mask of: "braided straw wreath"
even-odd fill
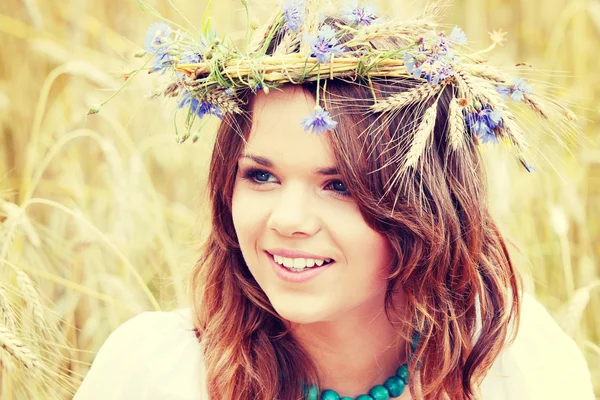
[[[147,57],[146,63],[127,77],[145,70],[151,73],[167,75],[170,81],[160,94],[178,98],[178,109],[186,112],[185,133],[177,138],[180,143],[189,138],[194,122],[208,115],[222,118],[227,114],[243,113],[242,93],[272,90],[291,83],[317,82],[316,105],[312,113],[300,121],[306,130],[318,134],[334,129],[337,124],[319,100],[328,80],[338,79],[372,86],[375,80],[384,79],[411,83],[409,90],[378,99],[373,89],[373,102],[368,111],[374,113],[394,113],[414,104],[430,104],[415,128],[411,146],[403,162],[405,169],[416,165],[434,128],[440,94],[449,84],[453,87],[447,124],[449,147],[459,152],[467,140],[483,143],[505,142],[514,146],[518,159],[529,172],[533,169],[525,160],[531,149],[521,123],[513,110],[523,106],[533,111],[534,115],[566,131],[575,131],[576,114],[557,102],[536,94],[524,78],[507,75],[502,69],[489,65],[483,55],[503,43],[505,33],[496,30],[490,34],[492,45],[483,51],[473,52],[467,46],[467,37],[459,27],[454,27],[448,34],[439,29],[437,19],[441,6],[431,5],[420,17],[402,22],[377,17],[375,7],[352,0],[348,1],[334,14],[327,13],[327,8],[336,9],[320,0],[285,0],[262,30],[249,21],[243,46],[230,39],[218,39],[211,25],[211,19],[205,16],[202,31],[189,31],[174,23],[158,22],[148,27],[144,51],[137,55]],[[374,45],[378,40],[391,38],[401,45],[392,50],[381,49]],[[266,55],[275,36],[284,32],[275,51]],[[158,12],[141,0],[135,0],[145,9],[159,16]],[[98,113],[100,106],[94,106],[89,113]],[[248,12],[247,0],[241,1]]]

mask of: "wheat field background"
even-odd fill
[[[170,309],[186,305],[186,275],[198,256],[197,247],[208,228],[204,190],[208,158],[217,121],[206,124],[197,143],[176,144],[172,119],[173,103],[148,97],[160,84],[160,78],[142,73],[97,115],[86,116],[89,107],[108,98],[120,86],[122,75],[141,64],[133,55],[142,47],[146,29],[157,18],[139,8],[134,0],[4,0],[0,1],[0,323],[0,399],[63,399],[71,396],[107,335],[125,320],[145,310]],[[487,32],[500,28],[508,33],[508,42],[490,55],[493,63],[513,66],[521,61],[534,67],[530,80],[539,91],[546,91],[573,106],[584,138],[565,147],[550,138],[546,130],[535,125],[529,133],[548,160],[540,159],[535,173],[526,173],[506,150],[497,146],[483,148],[488,169],[491,208],[511,246],[515,263],[526,275],[527,290],[535,294],[580,346],[588,362],[600,399],[600,162],[600,0],[458,0],[448,9],[443,23],[460,25],[466,31],[472,47],[482,49],[491,44]],[[240,0],[214,1],[211,10],[218,36],[230,32],[241,37],[247,18]],[[393,16],[414,16],[422,7],[418,1],[377,0],[380,11]],[[207,1],[171,0],[193,24],[200,24]],[[263,22],[274,7],[272,1],[250,0],[251,17]],[[166,0],[146,0],[169,19],[182,21]]]

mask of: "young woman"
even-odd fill
[[[452,56],[451,72],[434,63],[420,70],[424,54],[435,54],[439,63],[443,45],[460,44],[460,31],[456,37],[436,36],[435,50],[422,39],[416,54],[402,55],[409,77],[389,71],[360,81],[349,75],[297,81],[287,60],[289,82],[270,87],[268,78],[234,94],[239,111],[226,113],[190,89],[194,84],[176,86],[193,115],[215,113],[224,118],[216,137],[209,177],[213,221],[212,232],[189,282],[193,300],[191,309],[143,314],[122,325],[105,342],[75,399],[282,399],[512,399],[593,399],[590,374],[576,345],[532,297],[522,294],[519,275],[513,266],[504,241],[487,208],[485,180],[477,144],[503,134],[517,141],[507,107],[500,118],[495,96],[480,90]],[[318,18],[317,31],[308,50],[318,67],[329,63],[333,74],[332,57],[361,50],[350,36],[330,34],[373,22],[359,12],[337,18]],[[291,34],[297,30],[288,5],[269,27],[259,46],[272,61],[281,55],[301,54],[304,42]],[[399,52],[410,41],[390,35],[368,40],[373,50]],[[510,96],[530,93],[514,84],[506,87]],[[161,47],[167,43],[164,31],[150,35]],[[301,10],[304,25],[314,12]],[[202,79],[202,70],[194,69],[193,79]],[[374,107],[374,99],[391,99],[384,102]]]

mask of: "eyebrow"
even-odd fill
[[[273,168],[274,164],[272,161],[265,157],[260,156],[256,156],[248,154],[245,154],[241,157],[250,159],[259,164],[268,168]],[[314,173],[318,175],[330,176],[333,175],[339,175],[339,170],[335,167],[329,167],[325,168],[318,168],[314,170]]]

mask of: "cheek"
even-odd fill
[[[241,247],[247,247],[249,243],[257,238],[266,222],[266,207],[265,202],[260,200],[256,193],[248,190],[241,185],[236,184],[233,191],[232,200],[232,217],[235,230]]]
[[[339,218],[340,223],[338,223],[336,239],[346,257],[346,262],[355,270],[353,275],[359,280],[368,278],[370,282],[378,282],[386,277],[389,271],[390,264],[393,258],[391,248],[386,238],[382,235],[375,231],[367,224],[358,210],[352,213],[347,213],[345,218]]]

